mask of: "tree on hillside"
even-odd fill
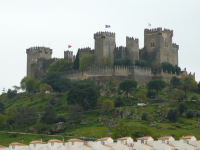
[[[76,104],[74,105],[70,105],[68,109],[68,114],[69,120],[70,118],[73,122],[74,125],[74,121],[75,121],[81,117],[83,111],[84,111],[82,107]]]
[[[128,93],[129,93],[135,88],[136,88],[138,83],[136,82],[138,81],[132,80],[124,80],[124,81],[120,83],[119,88],[124,91],[125,91],[127,95],[127,99],[128,97]]]
[[[16,125],[20,125],[27,126],[35,124],[37,121],[37,111],[35,107],[18,107],[15,112],[15,123]]]
[[[12,98],[17,94],[17,91],[15,90],[8,89],[7,94],[7,98],[11,99]]]
[[[190,110],[188,112],[187,110],[186,117],[189,118],[193,118],[194,116],[194,111]]]
[[[56,117],[55,111],[53,106],[51,105],[46,105],[46,107],[45,105],[43,109],[45,113],[43,115],[41,119],[41,122],[48,123],[46,124],[50,124],[54,123],[54,120]]]
[[[39,82],[35,79],[31,78],[27,78],[29,79],[26,79],[25,85],[26,89],[29,93],[33,93],[37,91],[35,90],[39,88],[38,85],[39,87]]]
[[[197,86],[199,87],[197,87],[199,94],[200,92],[200,81]]]
[[[109,66],[107,67],[112,67],[114,63],[111,57],[107,56],[108,57],[104,56],[102,57],[101,58],[99,62],[99,65],[103,67]]]
[[[121,98],[119,97],[118,96],[114,102],[116,108],[117,107],[123,106],[123,102]]]
[[[62,59],[60,59],[56,61],[51,64],[48,69],[48,72],[61,72],[68,71],[70,68],[68,61],[69,60]]]
[[[0,126],[5,122],[6,116],[1,114],[0,115]]]
[[[180,78],[178,78],[176,76],[172,77],[172,79],[170,81],[171,84],[176,87],[180,85],[181,85],[181,81]]]
[[[13,86],[14,90],[18,92],[21,88],[18,86],[15,85]]]
[[[5,110],[4,103],[0,102],[0,113],[3,114]]]
[[[185,111],[187,111],[187,106],[184,102],[180,102],[182,103],[179,103],[178,107],[180,115],[183,115],[181,114]]]
[[[175,100],[179,100],[179,102],[184,99],[185,96],[183,91],[179,90],[175,90],[177,91],[173,91],[172,94],[172,95]]]
[[[51,87],[52,87],[54,91],[59,92],[63,92],[67,90],[69,87],[70,89],[70,81],[69,79],[61,78],[61,74],[58,72],[50,72],[41,80],[41,84],[47,83],[45,84],[51,85]]]
[[[68,104],[78,104],[84,108],[84,110],[86,110],[90,108],[94,108],[96,106],[98,99],[100,95],[100,94],[99,90],[95,89],[91,84],[87,83],[81,83],[74,87],[70,89],[70,90],[67,95],[68,96],[67,99]]]
[[[155,90],[157,94],[158,99],[159,101],[159,98],[158,91],[163,89],[167,86],[166,85],[165,81],[164,81],[160,79],[152,79],[154,80],[150,80],[147,84],[148,89],[151,90]]]
[[[79,65],[80,70],[83,70],[87,68],[88,67],[92,66],[94,63],[94,55],[92,54],[85,54],[85,56],[84,54],[80,60],[80,67]]]
[[[132,137],[137,138],[145,136],[151,136],[152,135],[152,131],[149,129],[145,127],[139,127],[135,128],[135,126],[132,130]]]
[[[76,55],[75,61],[74,62],[73,69],[79,69],[79,50]]]
[[[130,135],[130,131],[129,126],[128,126],[123,122],[118,122],[118,124],[114,127],[113,131],[112,138],[116,139],[117,138],[126,137]]]
[[[147,113],[143,113],[141,117],[142,120],[146,120],[148,115]]]
[[[51,86],[52,85],[49,85],[45,83],[43,84],[41,84],[40,87],[40,93],[39,93],[41,98],[44,99],[46,91],[53,92],[53,90]]]
[[[9,107],[6,112],[6,121],[9,125],[14,123],[15,121],[16,115],[16,111],[11,107]]]
[[[114,102],[109,100],[105,100],[104,102],[103,100],[102,108],[104,111],[105,112],[110,112],[114,107]]]
[[[177,119],[178,115],[178,111],[175,109],[170,109],[167,114],[167,119],[168,119],[173,122],[175,122]]]
[[[147,99],[146,95],[142,93],[139,93],[134,96],[139,100],[142,101],[142,102],[147,100]]]
[[[197,82],[195,81],[193,76],[190,75],[186,77],[186,78],[182,80],[181,84],[181,88],[185,93],[185,97],[187,97],[187,92],[190,91],[198,89],[197,88]]]
[[[29,77],[25,77],[21,80],[20,85],[20,86],[22,90],[26,90],[26,88],[25,84],[27,79],[29,79]]]

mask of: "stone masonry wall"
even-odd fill
[[[27,57],[27,77],[31,77],[31,64],[37,62],[37,59],[40,58],[51,59],[52,49],[45,47],[33,47],[26,49]]]

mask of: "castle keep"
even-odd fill
[[[126,37],[126,46],[116,47],[115,37],[115,33],[107,32],[98,32],[94,34],[94,49],[88,48],[79,48],[77,53],[79,60],[86,54],[94,54],[94,62],[93,66],[83,71],[77,70],[73,70],[61,73],[63,78],[68,78],[74,80],[90,79],[95,81],[108,78],[109,77],[114,77],[117,81],[122,81],[126,79],[134,79],[140,83],[148,82],[150,80],[155,77],[152,73],[151,68],[144,68],[132,66],[133,67],[121,66],[105,67],[103,68],[99,66],[99,62],[103,56],[110,57],[114,61],[121,60],[125,58],[129,58],[134,65],[136,60],[145,60],[149,62],[150,66],[155,63],[159,64],[163,62],[167,62],[178,66],[178,54],[179,46],[172,42],[173,30],[164,29],[160,28],[154,29],[144,29],[144,47],[139,50],[139,39],[131,37]],[[27,56],[27,76],[39,80],[46,76],[48,67],[51,66],[49,65],[58,59],[56,58],[51,58],[52,49],[45,47],[32,47],[26,50]],[[73,64],[75,57],[72,51],[64,51],[64,59],[67,59],[69,63]],[[172,76],[177,75],[170,73],[172,74],[165,73],[161,70],[161,74],[156,76],[163,79],[167,82],[169,82]],[[179,77],[183,75],[188,75],[185,69]]]

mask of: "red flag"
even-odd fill
[[[71,48],[73,46],[69,45],[68,44],[68,48]]]

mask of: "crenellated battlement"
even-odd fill
[[[129,42],[134,43],[138,43],[139,39],[138,41],[138,38],[135,38],[135,39],[132,37],[130,37],[126,36],[126,41]]]
[[[126,47],[120,46],[115,48],[116,51],[121,51],[119,50],[125,51],[126,49]]]
[[[66,50],[66,51],[63,52],[69,53],[73,53],[73,51]]]
[[[51,49],[48,47],[43,47],[38,46],[34,47],[31,47],[27,49],[26,50],[27,55],[28,53],[36,51],[43,52],[50,52],[51,55],[52,53],[52,49]]]
[[[172,43],[172,48],[174,48],[178,50],[179,50],[179,45],[175,44],[177,43]]]
[[[94,34],[94,39],[99,36],[103,36],[114,37],[115,39],[115,33],[111,32],[98,32]]]
[[[158,28],[149,29],[145,29],[144,32],[145,34],[158,33],[166,33],[174,35],[173,34],[173,30],[168,29],[164,28],[163,31],[161,27]]]
[[[85,52],[91,51],[91,48],[89,47],[85,47],[87,48],[79,48],[78,51]]]

